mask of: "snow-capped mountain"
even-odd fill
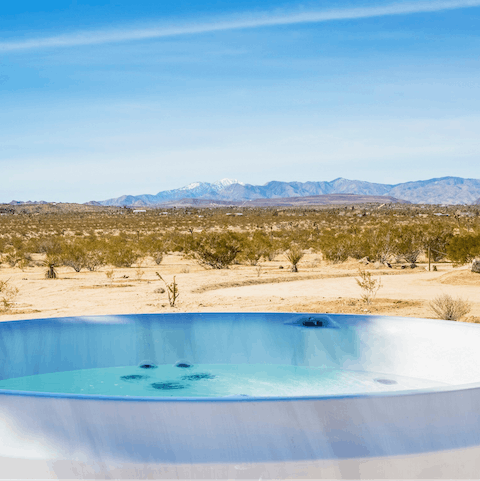
[[[225,178],[225,179],[220,180],[213,183],[199,182],[195,182],[188,185],[184,187],[177,189],[173,191],[166,191],[168,192],[183,191],[194,192],[199,194],[213,192],[220,192],[224,190],[228,187],[236,184],[241,185],[245,185],[242,183],[235,179],[229,179]]]
[[[128,195],[117,198],[100,201],[99,204],[104,205],[122,205],[143,206],[159,204],[165,201],[175,200],[185,198],[219,198],[226,189],[232,186],[242,186],[244,184],[234,179],[223,179],[213,183],[201,182],[197,182],[191,183],[186,186],[176,189],[160,192],[154,196],[149,194],[134,196]]]
[[[245,201],[259,199],[267,199],[311,196],[329,194],[346,194],[391,196],[415,203],[444,204],[473,204],[480,196],[480,180],[455,177],[444,177],[422,181],[418,181],[396,184],[383,184],[339,178],[329,182],[325,181],[313,182],[286,182],[272,181],[260,186],[243,183],[233,179],[223,179],[214,183],[200,182],[195,182],[181,188],[166,191],[162,191],[155,195],[125,196],[98,202],[99,205],[132,206],[145,206],[161,204],[165,202],[187,198],[207,199],[227,201]]]

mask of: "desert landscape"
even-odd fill
[[[372,314],[413,317],[439,317],[431,308],[431,302],[446,293],[469,304],[468,312],[458,319],[464,322],[480,322],[480,274],[472,272],[469,254],[451,259],[456,240],[475,236],[479,226],[478,207],[448,207],[395,204],[366,204],[283,209],[275,208],[229,210],[225,208],[205,209],[147,210],[138,214],[129,209],[73,205],[43,205],[3,206],[0,279],[4,283],[1,321],[32,318],[178,312],[306,312]],[[374,284],[372,300],[363,299],[365,292],[359,284],[363,272]],[[174,281],[178,296],[172,304],[168,288]],[[297,272],[292,272],[292,253],[295,257]],[[55,278],[45,276],[53,267]],[[427,261],[430,246],[430,269]]]

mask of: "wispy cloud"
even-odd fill
[[[0,41],[0,52],[7,52],[33,49],[69,47],[111,43],[207,33],[211,32],[307,23],[316,23],[332,21],[432,12],[480,6],[480,0],[426,0],[406,3],[394,3],[387,5],[325,10],[313,10],[297,12],[268,12],[252,15],[245,14],[239,15],[235,18],[220,18],[204,22],[140,28],[136,27],[104,30],[84,31],[49,37],[17,40]]]

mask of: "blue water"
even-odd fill
[[[186,363],[178,365],[151,365],[102,368],[59,372],[8,379],[0,381],[0,389],[57,393],[121,396],[184,397],[207,397],[244,396],[264,397],[283,396],[308,396],[367,393],[427,388],[438,386],[439,382],[374,373],[322,368],[301,367],[289,365],[265,364],[217,364],[189,365]]]

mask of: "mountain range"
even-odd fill
[[[332,181],[306,182],[288,182],[272,181],[262,185],[255,185],[247,184],[231,179],[224,179],[213,183],[201,182],[192,183],[182,188],[159,192],[155,195],[147,194],[134,196],[127,195],[102,201],[92,201],[87,204],[110,206],[151,206],[168,204],[184,199],[207,199],[213,201],[227,201],[242,202],[260,199],[282,199],[294,197],[307,197],[331,194],[354,194],[364,196],[383,196],[407,201],[418,204],[471,204],[480,203],[480,179],[468,179],[457,177],[442,177],[433,179],[395,184],[384,184],[338,178]]]

